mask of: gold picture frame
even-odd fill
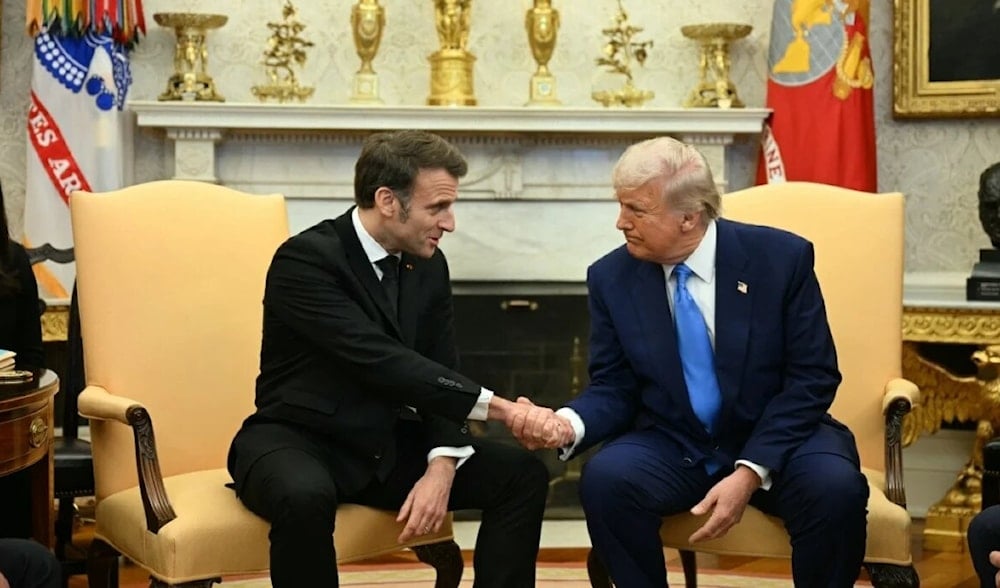
[[[958,9],[950,2],[945,9],[940,0],[894,0],[894,115],[898,118],[978,117],[1000,116],[1000,73],[995,72],[1000,65],[995,64],[996,39],[983,43],[984,36],[1000,21],[1000,14],[992,0],[965,0],[956,3],[964,6]]]

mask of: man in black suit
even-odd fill
[[[406,524],[400,542],[438,530],[449,509],[483,509],[475,557],[476,587],[518,588],[534,586],[535,566],[548,479],[546,467],[526,450],[470,437],[465,420],[497,419],[510,423],[536,408],[507,401],[457,372],[448,266],[437,246],[444,233],[454,231],[458,181],[468,170],[463,156],[442,138],[419,130],[374,134],[366,140],[355,169],[355,207],[337,219],[324,221],[285,242],[274,255],[266,280],[260,374],[256,385],[256,408],[233,440],[228,462],[238,496],[249,509],[271,522],[271,577],[274,588],[334,587],[338,585],[333,534],[337,504],[354,503],[395,510]]]

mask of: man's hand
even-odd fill
[[[556,448],[571,444],[575,437],[573,429],[568,420],[558,416],[549,408],[536,406],[527,397],[519,397],[506,423],[517,440],[528,449],[547,448]]]
[[[990,551],[989,560],[992,565],[997,568],[1000,568],[1000,551]],[[1000,588],[1000,572],[996,572],[995,581],[996,588]]]
[[[396,520],[407,524],[398,538],[399,543],[403,543],[415,537],[438,531],[441,527],[446,516],[450,492],[456,469],[457,460],[451,457],[439,456],[431,460],[424,475],[419,479],[411,490],[399,512]]]
[[[11,588],[9,583],[5,576],[1,573],[0,574],[0,588]]]
[[[690,512],[695,515],[702,515],[711,511],[708,521],[692,534],[688,539],[691,544],[724,536],[732,526],[740,521],[751,496],[761,484],[761,480],[754,471],[744,466],[738,466],[734,472],[723,479],[710,489],[703,500],[692,508]]]

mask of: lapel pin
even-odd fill
[[[404,266],[406,270],[413,270],[414,268],[413,264],[409,263],[406,263]]]
[[[737,291],[742,294],[747,294],[748,292],[748,284],[742,281],[738,281],[737,284]]]

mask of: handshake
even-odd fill
[[[532,450],[542,448],[557,448],[572,445],[575,440],[575,432],[569,420],[557,414],[550,408],[535,405],[527,397],[519,397],[515,403],[498,396],[494,396],[489,403],[488,419],[503,421],[517,440],[526,448]]]

